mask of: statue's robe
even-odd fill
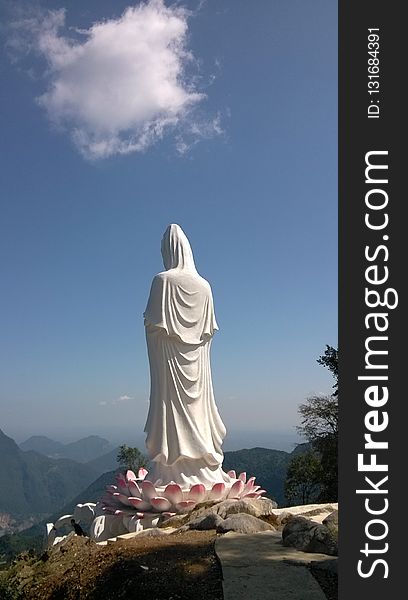
[[[199,275],[195,268],[188,242],[180,228],[173,230],[172,244],[163,240],[162,249],[165,266],[171,267],[154,277],[146,310],[144,314],[151,380],[150,403],[145,430],[147,434],[146,445],[154,467],[149,479],[160,479],[163,485],[173,481],[180,484],[227,482],[231,479],[222,470],[223,453],[221,447],[226,431],[215,403],[210,366],[210,348],[213,335],[218,328],[215,317],[212,294],[209,283]]]

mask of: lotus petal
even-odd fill
[[[263,489],[259,489],[256,493],[260,494],[261,495],[266,494],[267,492],[267,491]]]
[[[122,517],[111,515],[103,515],[96,518],[93,522],[91,526],[90,533],[90,537],[96,541],[104,541],[112,537],[115,537],[122,534],[127,532],[127,528],[124,526]]]
[[[179,502],[176,506],[177,511],[180,512],[187,512],[192,509],[196,506],[196,502],[192,500],[186,500]]]
[[[72,513],[68,515],[65,515],[56,520],[54,524],[55,528],[57,529],[65,525],[70,524],[71,520],[73,517]]]
[[[121,493],[129,496],[130,495],[128,490],[127,483],[123,475],[121,474],[117,476],[118,491]]]
[[[110,534],[108,539],[111,537],[115,537],[122,534],[127,533],[127,529],[124,524],[123,521],[123,517],[119,516],[112,516],[109,524]]]
[[[144,480],[141,484],[142,494],[144,499],[148,501],[152,498],[157,496],[157,492],[155,487],[152,482],[148,481],[149,480]]]
[[[244,497],[247,498],[255,498],[255,499],[259,498],[261,494],[260,494],[257,492],[253,492],[248,494]]]
[[[129,506],[131,505],[129,501],[129,496],[121,493],[120,492],[116,492],[112,494],[113,498],[114,498],[123,504],[127,506]]]
[[[114,515],[115,511],[116,510],[112,507],[108,506],[103,506],[105,507],[102,507],[103,512],[109,514]]]
[[[144,468],[140,468],[138,471],[138,479],[143,480],[144,480],[148,473],[148,471]]]
[[[260,488],[260,486],[258,485],[256,486],[252,486],[249,488],[246,487],[241,495],[241,497],[246,497],[249,493],[253,493],[258,491]]]
[[[179,484],[171,483],[166,486],[166,487],[164,491],[164,495],[171,503],[171,504],[175,505],[183,500],[183,493],[181,488]]]
[[[117,491],[118,491],[118,487],[115,485],[109,485],[108,487],[107,485],[106,492],[110,494],[111,494]]]
[[[124,509],[119,509],[115,510],[113,514],[115,515],[124,516],[128,516],[130,517],[135,515],[135,511],[130,508],[128,509],[122,508]]]
[[[244,493],[245,494],[252,491],[256,477],[251,477],[247,482],[245,486]]]
[[[129,497],[129,501],[131,505],[135,507],[137,510],[142,511],[148,510],[150,507],[150,502],[148,502],[142,499],[134,497]]]
[[[131,511],[133,512],[125,513],[127,514],[123,516],[123,522],[125,523],[126,519],[128,522],[130,518],[136,517],[139,519],[143,519],[145,513],[141,512],[137,512]]]
[[[103,539],[105,526],[105,515],[104,515],[97,517],[93,522],[91,526],[90,536],[96,541],[100,541]]]
[[[240,472],[239,479],[245,483],[246,483],[246,479],[247,475],[246,472],[242,472],[241,474]]]
[[[95,511],[96,503],[86,503],[84,504],[77,504],[75,508],[73,517],[75,521],[84,524],[88,524],[90,525],[95,517]]]
[[[136,480],[137,478],[135,474],[132,470],[127,470],[126,475],[126,480],[127,482]]]
[[[142,492],[137,482],[133,480],[130,480],[128,484],[128,488],[131,496],[134,497],[140,497],[142,496]]]
[[[135,532],[141,531],[143,528],[142,524],[140,522],[140,518],[136,517],[138,516],[133,516],[129,521],[127,525],[127,527],[130,533]]]
[[[236,472],[235,470],[231,470],[226,474],[232,478],[236,479]]]
[[[153,528],[157,526],[161,518],[161,514],[160,516],[157,512],[155,513],[145,514],[144,519],[143,517],[142,525],[143,529],[148,529]]]
[[[234,498],[238,498],[240,497],[243,490],[244,490],[245,486],[244,482],[242,480],[238,479],[231,487],[227,496],[229,499]]]
[[[176,515],[178,513],[165,511],[163,513],[162,511],[162,516],[166,519],[168,519]]]
[[[206,493],[206,489],[204,485],[202,484],[196,484],[191,487],[191,488],[188,494],[188,499],[191,500],[195,501],[195,503],[199,503],[203,501],[205,497]]]
[[[118,503],[113,496],[113,492],[111,493],[105,493],[102,497],[99,502],[107,504],[118,504]]]
[[[224,495],[225,491],[225,484],[221,482],[222,483],[218,483],[214,484],[212,488],[209,492],[208,497],[209,500],[214,501],[220,500]]]
[[[172,504],[167,498],[163,497],[155,497],[150,499],[150,501],[153,508],[160,512],[168,510],[171,506]]]

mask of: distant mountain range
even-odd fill
[[[21,531],[16,532],[12,534],[8,533],[0,537],[0,565],[11,560],[17,555],[22,552],[32,549],[38,552],[43,548],[45,532],[45,525],[49,522],[55,522],[60,516],[73,513],[75,507],[78,503],[93,502],[97,502],[103,495],[107,486],[115,481],[115,471],[111,471],[100,476],[90,485],[82,490],[77,496],[55,510],[45,518]]]
[[[82,463],[86,463],[96,459],[114,449],[109,441],[96,435],[92,435],[68,444],[63,444],[53,440],[45,436],[33,436],[20,444],[20,448],[24,451],[34,451],[51,458],[65,458]]]
[[[20,519],[33,515],[38,516],[48,514],[77,494],[94,480],[100,474],[90,466],[67,459],[53,459],[33,451],[22,451],[11,437],[7,437],[0,429],[0,513],[8,514],[15,518]]]
[[[100,475],[109,471],[113,471],[119,467],[117,460],[117,456],[119,451],[119,446],[109,452],[90,461],[86,464],[96,471]]]

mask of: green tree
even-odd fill
[[[314,395],[307,398],[306,402],[300,405],[298,411],[301,417],[301,425],[297,428],[298,432],[310,442],[314,443],[329,438],[333,438],[337,439],[338,433],[338,396],[332,395]]]
[[[117,461],[124,470],[128,470],[129,469],[133,471],[137,474],[137,472],[140,468],[145,466],[147,461],[145,456],[140,452],[138,448],[128,446],[125,444],[120,446],[119,451],[117,457]]]
[[[326,349],[324,354],[320,356],[317,360],[318,363],[328,368],[332,374],[335,380],[333,387],[335,390],[333,395],[338,395],[338,350],[331,346],[326,345]]]
[[[321,488],[319,500],[323,502],[337,501],[338,493],[338,351],[330,346],[326,346],[326,352],[318,358],[317,362],[330,370],[335,380],[333,387],[335,391],[330,395],[312,396],[306,399],[306,402],[299,406],[299,411],[301,418],[301,424],[297,429],[300,434],[310,442],[313,450],[319,455],[321,464]]]
[[[319,496],[321,484],[321,463],[320,458],[313,450],[305,453],[298,454],[293,457],[288,466],[285,484],[285,496],[289,505],[304,504],[315,502]]]

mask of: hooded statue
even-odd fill
[[[151,481],[161,480],[162,486],[172,481],[181,485],[200,483],[208,485],[222,481],[230,483],[231,479],[222,469],[223,453],[221,447],[226,431],[215,404],[211,375],[210,358],[210,348],[213,335],[218,328],[215,317],[211,288],[208,282],[197,273],[190,244],[182,229],[177,224],[171,224],[166,230],[161,243],[161,249],[165,270],[154,277],[144,317],[145,323],[151,382],[149,411],[145,429],[147,435],[146,446],[154,467],[149,477]]]

